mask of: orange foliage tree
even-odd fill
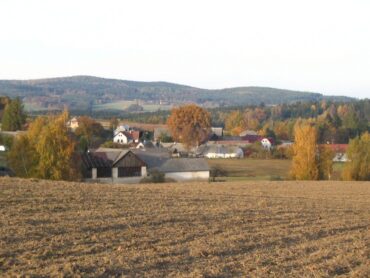
[[[182,106],[172,109],[171,114],[167,121],[168,128],[170,129],[172,137],[177,141],[181,142],[188,148],[199,145],[202,141],[206,139],[210,131],[211,123],[211,118],[210,113],[206,110],[194,104]]]
[[[317,180],[319,177],[319,170],[317,160],[317,154],[318,150],[317,141],[317,131],[315,127],[309,122],[298,120],[295,126],[294,131],[294,135],[295,141],[293,145],[293,157],[291,171],[291,175],[293,179],[302,180]]]

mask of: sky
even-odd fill
[[[370,98],[370,0],[216,0],[99,0],[53,0],[0,0],[0,79],[29,79],[81,75],[85,75],[141,81],[166,81],[211,89],[244,86],[264,86],[318,92],[329,95],[344,95],[361,98]]]

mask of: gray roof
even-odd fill
[[[202,158],[171,158],[166,161],[157,169],[161,172],[167,173],[172,172],[190,172],[205,171],[209,171],[209,166],[206,160]]]
[[[205,171],[209,171],[209,167],[207,161],[202,158],[171,158],[170,154],[166,149],[143,150],[133,150],[134,153],[147,164],[148,170],[157,170],[164,173],[173,172],[188,172]]]
[[[201,145],[197,150],[197,154],[200,154],[205,155],[209,153],[224,154],[230,154],[234,153],[237,154],[241,152],[243,152],[241,148],[237,146],[226,146],[219,144],[211,144],[209,145]]]
[[[157,170],[164,173],[175,172],[186,172],[209,171],[209,167],[207,161],[202,158],[172,158],[167,149],[154,149],[146,150],[138,149],[126,150],[102,151],[100,148],[99,152],[92,152],[84,154],[82,158],[85,165],[89,168],[112,167],[125,156],[128,152],[132,152],[146,164],[149,171]]]

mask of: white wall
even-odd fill
[[[198,180],[208,180],[210,176],[210,175],[209,171],[199,171],[197,172],[177,172],[167,173],[165,174],[165,178],[171,178],[177,181],[181,181]]]
[[[128,143],[128,139],[124,134],[120,133],[116,135],[113,140],[115,143],[126,144]]]

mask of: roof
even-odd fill
[[[147,164],[148,170],[157,170],[164,173],[173,172],[188,172],[205,171],[209,171],[209,167],[207,161],[202,158],[171,158],[170,153],[165,150],[157,149],[148,151],[148,150],[139,150],[133,150],[134,153]]]
[[[171,158],[164,162],[158,169],[160,171],[165,173],[174,172],[192,172],[205,171],[209,171],[209,166],[206,160],[202,158]]]
[[[86,168],[99,168],[112,167],[114,162],[119,154],[118,152],[89,152],[81,155],[82,161]]]
[[[166,150],[162,149],[154,149],[148,150],[136,149],[132,151],[142,160],[146,163],[148,168],[156,168],[161,167],[161,165],[167,161],[170,157],[170,153]]]
[[[348,145],[349,144],[323,144],[319,146],[327,146],[333,151],[337,153],[345,153],[347,151]]]
[[[226,146],[218,144],[216,145],[209,145],[199,149],[203,155],[210,153],[223,154],[227,154],[234,153],[236,154],[243,151],[242,150],[240,147],[236,146]]]
[[[246,130],[242,132],[238,135],[242,137],[249,135],[258,135],[256,131],[252,130]]]
[[[117,163],[130,152],[135,155],[147,165],[149,171],[156,170],[166,173],[173,172],[186,172],[209,171],[209,167],[207,161],[202,158],[171,158],[170,154],[167,150],[155,149],[150,150],[132,149],[134,150],[129,150],[89,152],[82,155],[82,161],[87,168],[113,167]]]
[[[258,142],[256,141],[261,141],[264,137],[257,135],[246,135],[241,137],[242,139],[250,142],[251,143]]]

